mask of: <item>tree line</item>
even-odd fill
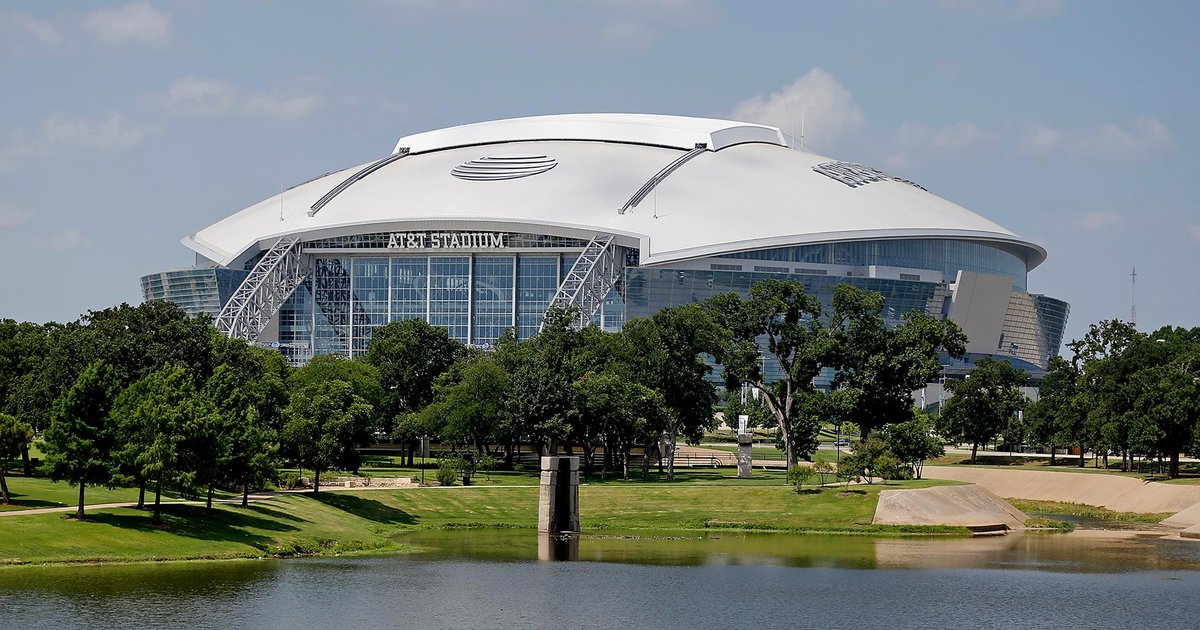
[[[1025,437],[1036,445],[1050,447],[1074,446],[1080,450],[1078,465],[1083,466],[1086,449],[1099,454],[1107,468],[1109,453],[1120,457],[1122,470],[1131,470],[1136,456],[1167,461],[1167,477],[1178,477],[1180,453],[1200,453],[1200,327],[1188,328],[1166,326],[1152,332],[1137,331],[1130,323],[1107,319],[1091,326],[1084,338],[1070,342],[1071,358],[1054,357],[1040,387],[1040,397],[1026,412]]]
[[[361,462],[358,448],[383,437],[405,444],[410,466],[419,438],[430,435],[463,452],[494,455],[511,464],[521,445],[584,454],[589,470],[597,452],[603,468],[630,475],[631,452],[638,447],[664,455],[672,479],[674,448],[679,440],[695,442],[713,424],[718,392],[710,373],[719,363],[726,386],[736,391],[743,383],[758,391],[793,463],[814,453],[822,417],[857,424],[865,432],[911,417],[910,393],[937,373],[939,350],[960,357],[965,340],[955,325],[915,311],[896,326],[884,322],[882,296],[846,285],[837,288],[829,312],[797,282],[767,280],[756,283],[746,297],[731,293],[627,322],[620,334],[571,327],[571,312],[550,311],[541,334],[519,343],[510,329],[488,353],[467,347],[420,319],[394,322],[375,329],[366,354],[353,360],[321,355],[299,369],[290,369],[279,353],[220,336],[205,317],[190,317],[172,303],[156,302],[93,311],[69,324],[0,321],[0,409],[42,438],[46,473],[80,487],[81,498],[89,485],[139,487],[139,505],[151,489],[158,507],[163,488],[212,500],[216,488],[239,489],[243,496],[272,480],[281,462],[311,470],[318,490],[321,473],[333,469],[356,471]],[[814,387],[813,379],[824,372],[833,375],[832,393]],[[28,441],[12,440],[28,465]]]
[[[211,501],[219,487],[247,494],[273,481],[283,462],[310,470],[318,492],[321,474],[329,470],[358,470],[361,447],[384,438],[403,444],[410,466],[421,437],[430,436],[463,453],[499,458],[511,465],[522,446],[582,454],[586,463],[629,476],[633,450],[662,454],[672,479],[674,447],[680,440],[694,442],[713,426],[718,397],[712,371],[718,365],[727,391],[757,390],[757,410],[728,403],[727,414],[749,411],[775,426],[789,464],[812,457],[822,422],[854,423],[867,441],[873,432],[894,424],[889,433],[887,456],[917,468],[930,421],[913,414],[911,392],[940,375],[940,354],[962,357],[966,339],[955,324],[915,311],[896,321],[883,318],[883,296],[848,285],[838,286],[828,307],[806,293],[799,282],[765,280],[754,284],[746,296],[730,293],[629,321],[619,334],[571,327],[572,312],[552,310],[540,335],[519,342],[510,330],[487,352],[467,347],[422,320],[399,321],[375,329],[366,353],[354,360],[322,355],[293,370],[279,353],[220,336],[205,317],[190,317],[172,303],[156,302],[92,311],[76,322],[40,324],[0,321],[0,450],[0,461],[27,457],[32,435],[41,435],[45,473],[80,487],[81,498],[89,485],[139,487],[139,505],[152,490],[157,508],[164,488]],[[1075,445],[1119,453],[1127,466],[1134,454],[1160,454],[1171,459],[1170,475],[1178,474],[1178,452],[1195,448],[1200,355],[1200,331],[1168,328],[1145,335],[1120,322],[1102,322],[1071,346],[1074,358],[1053,360],[1036,404],[1014,393],[1027,376],[1003,361],[981,360],[971,378],[949,384],[955,394],[932,425],[944,437],[977,445],[995,438],[1057,446]],[[865,456],[865,470],[878,458]]]

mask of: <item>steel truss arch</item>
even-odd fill
[[[259,336],[284,303],[308,276],[310,267],[307,258],[303,253],[299,236],[283,236],[264,254],[219,313],[214,323],[220,332],[232,338],[241,338],[255,343]]]

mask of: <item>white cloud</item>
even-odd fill
[[[67,145],[89,147],[104,151],[132,146],[141,142],[149,133],[149,127],[129,124],[120,113],[110,113],[104,118],[92,121],[80,118],[71,118],[57,114],[52,114],[45,119],[42,126],[42,136],[44,141],[52,145]]]
[[[90,244],[90,242],[83,233],[75,229],[70,229],[55,234],[43,239],[39,239],[39,244],[46,248],[56,251],[64,251],[82,248]]]
[[[600,41],[605,45],[625,49],[647,49],[658,39],[660,32],[667,29],[690,28],[711,25],[715,20],[717,10],[712,0],[587,0],[586,4],[596,17],[597,30]]]
[[[0,203],[0,229],[8,229],[20,227],[29,223],[33,217],[32,213],[27,210],[6,205]]]
[[[82,29],[102,44],[110,46],[119,46],[127,44],[154,45],[162,45],[168,43],[172,36],[172,22],[170,16],[145,2],[133,2],[120,6],[97,9],[83,16],[80,23]]]
[[[1079,137],[1073,148],[1078,154],[1125,159],[1132,159],[1160,153],[1172,146],[1171,134],[1165,125],[1156,118],[1149,116],[1142,116],[1133,120],[1126,128],[1113,123],[1106,124]]]
[[[896,169],[905,168],[921,157],[942,156],[974,149],[985,143],[992,141],[993,137],[985,132],[973,122],[957,122],[939,126],[931,126],[924,123],[904,122],[897,129],[893,136],[892,142],[895,152],[886,159],[887,166]]]
[[[1061,130],[1038,124],[1026,126],[1020,133],[1016,141],[1017,147],[1028,154],[1039,155],[1061,153],[1079,156],[1130,160],[1147,158],[1168,151],[1173,145],[1170,131],[1163,122],[1152,116],[1140,116],[1124,126],[1109,122],[1093,128],[1070,130]]]
[[[900,125],[894,136],[894,143],[903,150],[945,152],[966,149],[985,141],[985,134],[976,124],[969,122],[958,122],[936,127],[931,127],[921,123],[904,122]]]
[[[1161,121],[1151,116],[1140,116],[1127,125],[1108,123],[1088,128],[1065,129],[1038,123],[1018,125],[1011,124],[989,129],[972,122],[960,122],[939,126],[913,122],[903,122],[893,135],[894,154],[887,160],[891,166],[907,166],[918,158],[946,155],[976,150],[986,145],[1009,149],[1031,157],[1070,156],[1093,159],[1138,160],[1160,155],[1173,147],[1171,133]]]
[[[738,103],[728,115],[733,119],[775,126],[790,134],[800,135],[802,125],[806,145],[826,149],[834,145],[839,138],[860,132],[866,123],[864,114],[850,92],[831,74],[820,68],[814,68],[793,83],[766,97],[759,95]]]
[[[246,101],[246,109],[252,113],[259,113],[283,120],[294,120],[306,117],[318,108],[322,98],[315,94],[299,94],[291,95],[275,91],[268,93],[262,93],[250,96]]]
[[[18,53],[28,52],[34,49],[54,48],[61,44],[64,38],[62,31],[52,22],[38,19],[19,12],[7,10],[0,10],[0,45],[11,52]]]
[[[1122,222],[1122,217],[1114,211],[1096,211],[1079,215],[1074,222],[1080,228],[1087,231],[1096,231],[1107,227],[1120,225]]]
[[[1187,231],[1191,238],[1196,241],[1200,243],[1200,224],[1187,225]]]
[[[34,133],[24,130],[18,130],[10,134],[8,141],[0,149],[0,170],[11,168],[26,160],[46,157],[67,151],[77,151],[82,148],[103,151],[111,151],[130,147],[140,143],[154,130],[151,126],[128,122],[123,115],[114,112],[95,119],[69,117],[58,113],[52,113],[45,118],[40,128]]]
[[[245,93],[227,80],[192,76],[185,76],[174,81],[166,93],[157,98],[170,109],[182,113],[212,115],[235,114],[263,115],[283,120],[294,120],[306,117],[318,109],[324,100],[317,81],[301,78],[252,93]]]
[[[228,81],[224,80],[189,76],[185,76],[176,80],[167,91],[165,99],[168,106],[174,110],[188,113],[209,114],[223,114],[234,108],[238,90]]]

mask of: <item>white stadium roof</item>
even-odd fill
[[[740,122],[669,116],[617,114],[589,114],[534,117],[473,124],[401,137],[391,157],[319,177],[245,209],[182,240],[187,247],[222,265],[233,264],[272,244],[281,236],[300,234],[307,240],[360,233],[452,228],[559,234],[587,239],[599,233],[615,233],[625,245],[640,247],[643,266],[753,249],[846,240],[913,238],[950,238],[988,241],[1024,255],[1030,270],[1045,260],[1045,250],[987,219],[911,184],[871,169],[788,148],[778,129]]]

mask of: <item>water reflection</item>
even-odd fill
[[[561,561],[574,561],[579,560],[579,536],[575,534],[555,534],[543,532],[538,532],[538,552],[537,559],[544,562]]]
[[[861,569],[1017,569],[1069,572],[1106,573],[1142,570],[1200,570],[1200,544],[1183,541],[1170,541],[1136,533],[1079,531],[1069,534],[1032,533],[970,538],[946,537],[889,537],[769,534],[744,532],[690,533],[603,532],[556,538],[519,530],[422,531],[405,536],[404,540],[427,550],[421,555],[429,559],[484,560],[488,561],[573,560],[615,563],[690,566],[777,566]]]
[[[694,627],[806,627],[841,628],[1007,627],[1050,628],[1102,626],[1176,628],[1194,627],[1200,615],[1200,544],[1127,535],[1014,535],[990,538],[887,538],[719,532],[658,533],[603,531],[570,538],[544,538],[525,530],[454,530],[407,533],[402,540],[429,549],[420,554],[373,557],[59,567],[0,568],[0,628],[89,626],[125,630],[136,627],[267,628],[347,627],[360,628],[632,628],[648,624]]]

